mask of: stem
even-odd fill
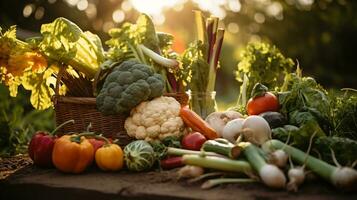
[[[207,181],[202,184],[201,188],[204,189],[208,189],[216,186],[221,184],[232,183],[250,183],[257,182],[256,180],[247,178],[219,178],[215,179],[212,179]]]
[[[183,158],[183,163],[190,165],[200,166],[200,167],[213,169],[225,171],[234,172],[252,173],[252,169],[250,164],[249,163],[245,161],[241,161],[224,158],[209,156],[204,157],[197,155],[184,155]]]
[[[149,57],[154,61],[159,64],[163,66],[168,67],[174,70],[176,70],[178,68],[179,62],[173,59],[170,59],[163,57],[150,49],[143,45],[138,45],[138,48],[142,50],[143,53]]]
[[[196,26],[198,38],[198,40],[202,41],[204,44],[207,40],[207,35],[205,31],[205,23],[204,19],[202,15],[202,12],[197,10],[194,10]]]
[[[260,155],[258,147],[248,142],[244,142],[246,143],[240,143],[240,145],[242,145],[244,149],[244,153],[249,162],[252,166],[259,174],[260,178],[264,184],[270,187],[275,188],[284,188],[286,183],[286,178],[283,172],[276,166],[271,164],[267,164],[262,155]]]
[[[172,147],[168,147],[167,150],[167,154],[170,155],[180,156],[187,155],[194,155],[209,156],[222,157],[226,157],[219,154],[212,152],[207,152],[197,151],[181,149]]]
[[[208,140],[203,144],[202,148],[204,151],[213,152],[227,156],[227,157],[235,159],[236,158],[240,155],[241,151],[241,147],[230,144],[225,144],[212,140]]]
[[[258,149],[259,148],[254,145],[248,142],[243,142],[238,145],[243,146],[244,149],[243,152],[249,162],[256,171],[260,172],[262,167],[263,167],[267,164],[263,157],[260,154]]]
[[[50,135],[54,135],[58,130],[67,124],[72,123],[74,124],[76,122],[73,120],[69,120],[65,122],[56,127],[50,134]]]
[[[284,151],[290,155],[293,160],[297,162],[301,165],[305,164],[307,168],[311,169],[312,171],[320,176],[326,180],[331,182],[331,176],[337,169],[338,168],[327,163],[312,156],[308,155],[302,151],[289,145],[286,145],[280,141],[276,140],[269,140],[263,145],[266,145],[271,148],[281,149],[284,148]]]

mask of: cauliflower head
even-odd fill
[[[146,101],[141,103],[131,111],[130,116],[126,119],[125,124],[125,128],[128,135],[137,139],[142,139],[147,141],[156,140],[161,140],[169,136],[179,136],[183,135],[185,130],[183,121],[179,115],[181,104],[171,97],[166,97],[162,96],[154,99],[150,101]]]
[[[154,73],[153,69],[146,65],[133,60],[129,60],[121,63],[114,63],[113,71],[106,77],[104,84],[96,99],[97,109],[105,115],[110,115],[128,113],[133,108],[142,102],[162,95],[164,90],[164,81],[160,74]]]

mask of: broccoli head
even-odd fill
[[[133,108],[142,102],[162,95],[164,90],[164,81],[161,75],[154,73],[153,69],[146,65],[139,63],[136,61],[132,60],[114,64],[113,70],[106,78],[103,86],[96,100],[98,110],[105,115],[110,115],[128,113]]]

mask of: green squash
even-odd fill
[[[124,149],[125,161],[127,168],[131,171],[145,171],[151,169],[155,162],[155,154],[153,149],[151,145],[147,142],[143,140],[138,140],[128,144]]]

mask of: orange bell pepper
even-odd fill
[[[92,162],[94,158],[94,150],[92,145],[84,136],[73,134],[75,135],[65,135],[59,138],[55,143],[52,155],[53,165],[54,163],[55,167],[61,171],[69,173],[80,173],[84,171]]]
[[[115,171],[119,170],[123,168],[123,165],[124,155],[122,150],[121,147],[116,144],[112,144],[108,143],[101,147],[96,151],[95,156],[96,163],[101,170],[106,171]]]

